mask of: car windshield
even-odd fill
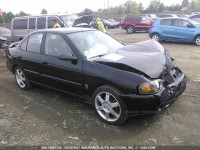
[[[62,15],[59,17],[63,20],[67,27],[72,27],[72,26],[74,22],[78,17],[78,16],[74,14],[72,15]]]
[[[83,32],[79,32],[68,34],[67,34],[70,39],[77,47],[79,51],[89,59],[90,58],[96,57],[108,54],[109,53],[111,53],[124,46],[124,45],[119,42],[106,34],[99,31],[87,31]]]

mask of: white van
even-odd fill
[[[31,32],[43,29],[53,28],[53,21],[56,17],[61,27],[71,27],[76,19],[78,18],[78,16],[74,14],[69,14],[67,15],[46,15],[32,16],[16,17],[12,19],[11,28],[12,39],[13,41],[17,41],[21,40],[25,36]]]

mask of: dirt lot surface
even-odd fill
[[[176,65],[182,69],[186,74],[188,78],[187,90],[165,111],[157,115],[146,117],[139,117],[135,118],[131,117],[123,126],[118,127],[105,124],[95,115],[91,106],[72,96],[41,87],[35,87],[28,91],[24,91],[18,88],[13,75],[8,71],[5,64],[6,60],[2,49],[0,52],[0,146],[13,145],[99,145],[182,145],[200,145],[200,59],[200,48],[191,43],[163,42],[161,44],[168,49],[175,60]],[[109,30],[108,33],[126,44],[130,44],[149,39],[148,33],[144,33],[127,34],[123,29],[116,29],[112,30]]]

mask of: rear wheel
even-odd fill
[[[21,89],[26,90],[30,89],[31,86],[29,80],[22,69],[18,67],[16,67],[15,70],[15,78],[18,85]]]
[[[152,35],[151,38],[152,39],[153,39],[158,42],[161,41],[160,35],[156,33]]]
[[[128,26],[126,30],[128,34],[134,33],[135,31],[134,27],[132,26]]]
[[[196,45],[200,46],[200,36],[198,36],[194,39],[196,40],[194,41]]]
[[[93,97],[93,107],[95,108],[96,112],[101,119],[105,122],[109,124],[118,125],[122,125],[120,124],[124,123],[127,118],[128,114],[127,113],[127,107],[124,101],[120,99],[119,94],[119,92],[115,89],[111,87],[107,86],[101,86],[94,92]]]

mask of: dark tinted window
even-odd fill
[[[33,52],[36,53],[40,53],[40,49],[42,41],[43,33],[38,33],[31,35],[29,38],[27,47],[27,51]]]
[[[27,47],[27,45],[28,39],[27,39],[22,43],[21,47],[21,51],[22,50],[26,51]]]
[[[44,17],[40,17],[42,18],[37,18],[37,29],[45,29],[46,27],[46,18]]]
[[[188,24],[190,24],[186,21],[181,19],[176,19],[172,20],[174,21],[173,25],[176,26],[183,27],[187,27]]]
[[[48,17],[48,28],[53,28],[54,24],[54,19],[56,18],[58,22],[58,24],[62,27],[64,27],[63,23],[61,23],[61,21],[56,17]]]
[[[143,18],[139,17],[135,17],[134,20],[134,22],[141,22],[141,19]]]
[[[132,19],[132,17],[127,17],[123,20],[126,21],[131,21]]]
[[[48,33],[46,37],[45,44],[45,53],[46,55],[57,56],[62,53],[71,53],[72,55],[72,51],[71,49],[67,43],[62,36],[58,35],[59,34],[54,34]]]
[[[160,23],[161,25],[165,25],[170,26],[172,25],[172,20],[170,19],[164,19],[166,20],[161,20]]]
[[[29,21],[29,29],[35,29],[36,18],[30,18]]]
[[[18,20],[14,20],[13,23],[13,29],[27,29],[27,25],[28,19],[16,19]]]

